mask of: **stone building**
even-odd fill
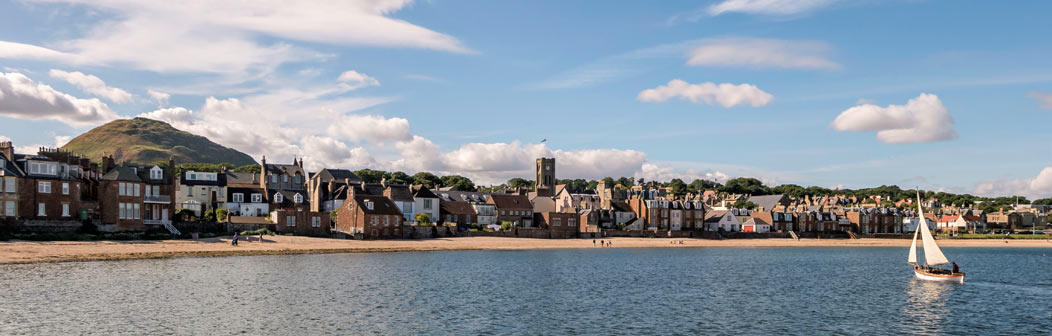
[[[347,199],[337,212],[337,218],[336,231],[369,239],[396,239],[402,237],[402,227],[403,215],[397,206],[389,199],[381,195],[364,194],[357,187],[351,187],[348,192]]]
[[[556,175],[555,171],[556,167],[555,162],[555,158],[538,158],[536,161],[536,179],[535,181],[537,196],[550,197],[554,196],[556,183]]]

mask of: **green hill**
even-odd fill
[[[230,163],[238,166],[256,163],[250,156],[236,150],[215,143],[204,137],[179,130],[164,122],[143,118],[117,120],[104,124],[78,136],[65,145],[60,149],[73,152],[99,162],[104,153],[108,155],[112,154],[116,162],[125,162],[145,164],[161,161],[166,161],[173,156],[177,163]]]

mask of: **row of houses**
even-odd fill
[[[9,141],[0,145],[0,218],[40,221],[93,221],[106,231],[139,231],[157,227],[171,228],[176,212],[189,212],[198,217],[225,208],[234,222],[274,225],[278,231],[318,235],[339,234],[370,238],[402,238],[405,227],[435,225],[451,232],[485,229],[504,230],[546,230],[560,237],[592,235],[604,230],[754,232],[817,232],[904,233],[916,230],[916,214],[893,207],[874,207],[871,202],[852,197],[832,196],[793,198],[786,195],[749,196],[705,191],[698,194],[674,195],[671,189],[653,183],[628,187],[600,182],[595,190],[573,190],[555,183],[555,158],[539,158],[536,166],[538,186],[529,190],[511,189],[488,192],[471,192],[393,183],[366,183],[349,169],[324,168],[316,172],[305,171],[302,158],[288,163],[272,163],[261,157],[259,172],[203,172],[188,170],[177,173],[175,161],[152,165],[117,164],[110,155],[99,164],[58,149],[40,148],[36,154],[17,154]],[[990,227],[1014,229],[1045,226],[1048,215],[1036,209],[1017,209],[988,215],[974,209],[939,206],[927,219],[933,230],[982,231]],[[733,207],[741,200],[753,204],[749,209]],[[927,200],[927,206],[938,206],[937,200]]]

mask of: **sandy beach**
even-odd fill
[[[0,242],[0,264],[22,263],[113,260],[157,258],[322,253],[357,253],[454,250],[504,250],[594,248],[591,239],[534,239],[491,237],[473,237],[415,240],[392,240],[360,241],[288,236],[266,236],[261,243],[257,237],[249,237],[248,241],[242,240],[238,246],[231,246],[229,237],[204,239],[200,240],[60,242],[40,242],[20,241]],[[907,247],[910,241],[905,239],[804,239],[800,240],[784,239],[743,239],[725,240],[675,239],[683,244],[671,244],[672,239],[652,238],[614,238],[605,240],[612,242],[612,248],[700,248],[735,247],[871,247],[892,246]],[[983,240],[939,240],[940,245],[946,247],[1052,247],[1052,242],[1044,240]]]

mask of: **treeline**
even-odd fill
[[[399,171],[391,172],[369,169],[362,169],[352,172],[366,183],[379,183],[384,180],[389,184],[405,184],[424,185],[431,189],[435,189],[441,187],[452,187],[453,190],[462,191],[476,191],[476,185],[469,179],[459,175],[448,175],[440,177],[429,172],[421,172],[411,175]]]
[[[224,172],[231,170],[242,173],[251,173],[260,171],[260,164],[252,164],[240,166],[237,166],[231,163],[221,163],[217,164],[207,163],[184,163],[182,164],[176,164],[176,176],[181,175],[182,172],[187,170],[199,172],[216,172],[214,173]],[[168,161],[157,161],[149,165],[167,166]]]

